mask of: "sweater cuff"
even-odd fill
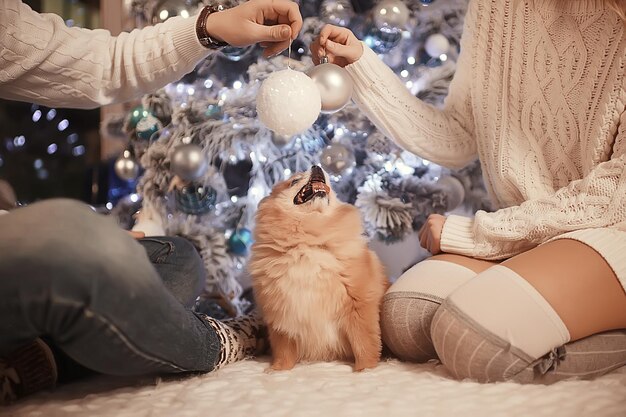
[[[443,252],[459,254],[472,257],[474,254],[476,244],[475,244],[473,228],[475,219],[466,217],[454,215],[449,215],[446,220],[443,227],[440,245]]]
[[[196,30],[196,23],[199,15],[187,18],[183,18],[179,16],[168,19],[164,24],[168,26],[168,30],[172,35],[173,44],[182,61],[194,66],[209,55],[211,51],[203,46],[202,46],[197,37]]]

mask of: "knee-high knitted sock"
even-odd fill
[[[262,319],[258,313],[254,312],[252,314],[222,321],[203,315],[202,317],[211,328],[216,332],[221,344],[220,354],[213,369],[218,369],[227,364],[248,358],[263,353],[268,346],[267,337],[267,331]]]

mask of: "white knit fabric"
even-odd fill
[[[584,229],[610,228],[626,221],[626,26],[604,0],[470,0],[456,73],[443,109],[437,109],[414,98],[400,81],[367,46],[362,59],[347,67],[355,82],[354,99],[380,129],[402,146],[426,159],[451,168],[459,168],[478,157],[481,161],[486,185],[494,202],[500,209],[493,213],[479,211],[473,219],[452,215],[445,222],[441,244],[443,251],[487,259],[503,259],[520,253],[567,232]],[[622,232],[603,243],[626,253],[626,234]],[[626,256],[612,265],[626,286]],[[602,252],[602,245],[596,241],[594,247]]]
[[[91,108],[115,102],[127,101],[153,91],[180,78],[194,69],[195,65],[210,52],[198,42],[195,30],[195,17],[186,18],[174,17],[164,23],[114,37],[106,30],[89,31],[81,28],[68,28],[61,17],[51,14],[37,14],[19,0],[0,0],[0,98],[33,102],[58,107]]]

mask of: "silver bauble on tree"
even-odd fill
[[[400,0],[382,0],[373,8],[373,17],[376,27],[380,30],[387,33],[397,33],[403,31],[406,27],[410,17],[410,11],[406,5]]]
[[[125,150],[116,160],[114,166],[114,170],[117,176],[122,179],[126,181],[131,181],[135,180],[138,176],[139,172],[139,164],[133,157],[129,150]]]
[[[271,132],[271,139],[273,144],[280,148],[286,146],[291,143],[293,139],[293,135],[281,135],[274,132]]]
[[[186,181],[194,181],[203,177],[208,169],[208,162],[201,147],[195,144],[190,143],[181,145],[175,148],[171,160],[171,168],[174,173],[182,179]]]
[[[447,54],[450,49],[450,43],[448,39],[443,34],[437,33],[429,36],[425,41],[424,48],[428,55],[434,58],[439,58],[443,55]]]
[[[453,176],[449,175],[445,175],[440,177],[436,184],[441,186],[444,191],[447,198],[448,204],[447,211],[451,211],[459,207],[463,202],[465,198],[465,188],[459,179]]]
[[[324,22],[329,23],[333,25],[347,27],[355,14],[354,9],[350,1],[351,0],[324,0],[320,7],[320,16]]]
[[[353,91],[353,84],[350,76],[345,69],[328,62],[328,58],[323,58],[321,64],[314,67],[307,71],[307,75],[315,82],[320,92],[322,113],[328,114],[336,112],[342,109],[351,100]]]
[[[188,18],[196,15],[203,4],[203,0],[161,0],[156,2],[156,3],[151,10],[151,19],[153,24],[161,23],[170,18],[176,16],[180,16],[184,18]]]
[[[324,150],[320,158],[320,164],[325,171],[334,176],[350,175],[356,164],[354,153],[345,146],[337,143],[327,146]]]

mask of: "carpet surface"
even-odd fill
[[[62,387],[53,392],[42,393],[11,407],[0,409],[0,416],[94,416],[138,417],[147,416],[217,416],[221,417],[254,416],[326,416],[360,416],[393,417],[400,416],[475,417],[494,416],[557,417],[561,416],[626,417],[626,368],[592,381],[564,381],[550,386],[534,385],[520,385],[512,383],[486,384],[452,380],[443,367],[435,364],[407,364],[392,360],[381,363],[376,369],[356,374],[346,363],[319,363],[298,365],[293,371],[268,373],[268,359],[242,361],[214,373],[194,376],[167,378],[116,378],[100,376]]]

